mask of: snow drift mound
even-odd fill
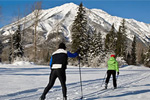
[[[128,69],[133,70],[137,70],[148,69],[150,69],[144,66],[140,66],[130,65],[125,65],[120,68],[125,69],[130,70]]]
[[[13,65],[17,65],[21,66],[28,65],[34,65],[34,63],[33,62],[21,61],[17,61],[13,63]]]

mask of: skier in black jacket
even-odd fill
[[[73,58],[78,56],[78,53],[76,53],[80,51],[78,49],[78,51],[74,53],[70,53],[70,52],[65,50],[66,48],[65,44],[64,43],[60,43],[59,46],[58,50],[57,50],[52,54],[50,62],[51,72],[49,79],[49,82],[46,88],[45,88],[43,93],[41,97],[40,96],[40,100],[45,100],[46,95],[51,88],[52,88],[57,77],[58,77],[58,78],[60,81],[62,88],[63,96],[63,100],[67,100],[67,95],[66,80],[66,73],[65,71],[67,67],[68,61],[68,57],[72,57]]]

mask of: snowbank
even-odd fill
[[[130,70],[135,69],[133,70],[138,69],[140,70],[145,69],[150,69],[150,68],[144,66],[140,66],[130,65],[125,65],[120,68],[125,69],[129,69]]]
[[[17,61],[12,64],[13,65],[21,66],[24,65],[34,65],[34,63],[33,62],[21,61]]]

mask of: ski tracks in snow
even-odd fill
[[[147,89],[147,86],[150,86],[150,83],[145,84],[145,80],[150,80],[150,75],[149,70],[131,70],[133,71],[126,70],[122,70],[119,72],[125,72],[125,74],[121,74],[118,78],[117,81],[118,79],[118,87],[117,89],[113,89],[112,80],[113,79],[110,79],[109,86],[107,90],[103,90],[104,87],[100,87],[100,85],[102,83],[103,80],[101,78],[101,81],[99,81],[97,78],[96,82],[93,81],[92,83],[87,81],[86,83],[83,82],[83,84],[86,84],[89,83],[89,86],[84,85],[83,87],[84,91],[84,96],[86,99],[87,100],[100,100],[98,99],[106,100],[104,99],[108,100],[112,100],[110,99],[114,100],[119,97],[126,96],[135,95],[145,93],[150,93],[150,89]],[[138,87],[142,87],[145,89],[141,90],[138,90]],[[91,92],[86,92],[86,91],[90,91]],[[135,100],[138,100],[136,97]],[[80,99],[76,99],[74,100],[79,100]],[[139,98],[139,100],[142,99],[140,98]],[[101,83],[98,83],[100,82],[101,82]],[[140,97],[142,96],[138,96]],[[77,98],[79,98],[78,96]],[[73,100],[75,99],[71,99]],[[146,100],[148,100],[147,98]],[[126,74],[127,73],[129,74]]]
[[[116,100],[116,98],[121,98],[120,100],[122,100],[121,96],[122,97],[125,98],[124,100],[128,100],[129,97],[128,96],[136,95],[136,96],[131,99],[136,100],[140,100],[144,95],[137,95],[139,94],[149,93],[150,91],[150,83],[148,83],[148,80],[150,80],[150,75],[149,70],[144,69],[144,70],[133,70],[122,69],[120,70],[120,74],[117,80],[118,86],[118,88],[117,89],[113,89],[112,77],[111,79],[110,79],[107,90],[101,90],[105,87],[102,86],[101,88],[101,85],[103,81],[103,77],[106,72],[106,70],[102,69],[94,69],[94,70],[90,68],[82,68],[82,74],[83,94],[83,99],[88,100]],[[71,76],[67,78],[68,83],[67,84],[67,90],[68,100],[80,100],[81,94],[81,90],[79,78],[78,72],[78,68],[70,68],[67,74],[69,74]],[[38,88],[33,88],[26,90],[18,91],[20,92],[11,93],[4,95],[0,95],[0,100],[38,100],[38,99],[41,95],[45,87],[36,87]],[[56,85],[50,90],[46,97],[46,100],[62,100],[62,90],[60,85]],[[147,100],[149,99],[144,99]]]

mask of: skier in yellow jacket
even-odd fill
[[[105,83],[105,89],[107,89],[107,85],[108,85],[111,74],[113,77],[113,84],[115,90],[117,88],[116,77],[116,71],[119,76],[119,70],[118,63],[115,58],[115,55],[111,55],[111,56],[107,63],[108,65],[107,77]]]

